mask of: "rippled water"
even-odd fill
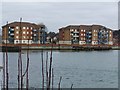
[[[55,51],[53,53],[53,60],[54,76],[54,87],[58,87],[59,77],[62,76],[62,78],[61,87],[66,88],[70,88],[72,83],[74,88],[117,88],[118,86],[118,51],[87,51],[73,52]],[[39,87],[42,87],[41,62],[41,52],[39,51],[30,51],[30,71],[29,73],[30,85],[28,86],[37,88]],[[9,80],[10,78],[9,86],[12,87],[17,87],[17,65],[18,53],[9,53],[9,73],[10,75]],[[22,54],[22,55],[24,63],[23,62],[25,68],[26,56],[26,52],[24,51],[23,50],[24,54]],[[44,62],[46,59],[46,52],[48,51],[44,51]],[[50,56],[50,52],[48,50],[49,54]]]

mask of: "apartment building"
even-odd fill
[[[113,43],[113,34],[112,30],[103,26],[99,25],[68,25],[70,26],[63,27],[59,29],[59,44],[71,44],[86,45],[112,45]]]
[[[6,25],[2,26],[2,41],[3,43],[18,44],[28,44],[39,43],[44,44],[46,40],[45,25],[41,24],[38,25],[33,23],[25,22],[14,22],[10,23]]]

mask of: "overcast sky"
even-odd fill
[[[114,29],[118,29],[118,3],[116,2],[79,2],[13,2],[7,2],[7,0],[3,1],[5,2],[2,2],[2,21],[1,25],[7,24],[6,23],[6,21],[12,22],[15,21],[19,21],[19,18],[22,17],[23,19],[23,21],[33,22],[34,23],[44,23],[47,27],[49,31],[53,31],[58,32],[58,29],[61,27],[66,26],[72,24],[79,24],[77,25],[84,24],[90,24],[90,25],[94,24],[98,24],[103,25],[109,28]],[[54,1],[56,0],[52,0]]]

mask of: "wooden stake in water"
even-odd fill
[[[3,51],[3,89],[5,90],[5,53]]]
[[[48,52],[46,52],[46,88],[48,88]]]
[[[41,53],[42,65],[42,90],[44,90],[44,69],[43,56],[43,49]]]
[[[8,68],[8,56],[7,43],[7,39],[8,35],[7,34],[8,34],[7,30],[9,30],[8,22],[7,21],[7,25],[6,36],[6,90],[8,90],[8,84],[9,80],[8,77],[9,79]]]
[[[62,77],[61,75],[58,85],[58,90],[60,90],[60,86],[62,78]]]
[[[52,44],[50,57],[50,62],[49,71],[49,75],[48,86],[47,90],[50,90],[51,80],[51,76],[52,64],[52,55],[53,43]]]
[[[54,80],[54,76],[53,67],[52,69],[52,90],[53,90]]]

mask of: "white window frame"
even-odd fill
[[[23,31],[23,35],[24,34],[27,32]]]
[[[19,29],[19,26],[16,26],[16,29]]]
[[[19,37],[20,36],[16,36],[17,40]]]
[[[23,36],[24,39],[27,37]]]
[[[26,29],[26,27],[23,27],[23,29]]]
[[[19,31],[16,31],[16,34],[19,34]]]
[[[29,27],[26,28],[29,29]]]

